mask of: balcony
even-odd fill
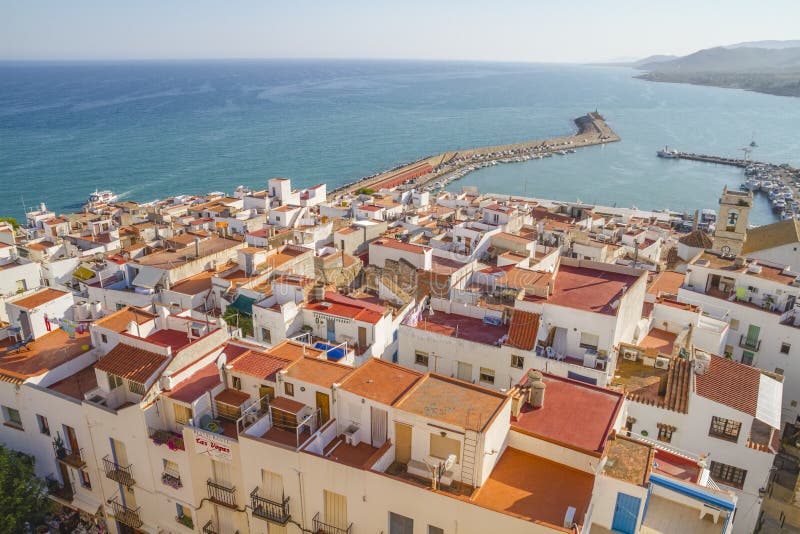
[[[140,518],[139,513],[140,508],[130,508],[121,503],[115,498],[110,501],[113,512],[113,515],[117,521],[129,527],[136,529],[140,528],[143,524],[143,522]]]
[[[154,444],[159,446],[163,445],[174,451],[185,451],[185,446],[182,434],[181,434],[167,430],[163,430],[154,428],[148,428],[148,434],[151,440]]]
[[[49,496],[65,501],[70,502],[74,499],[74,492],[71,484],[64,484],[59,481],[51,474],[47,476],[45,480]]]
[[[352,522],[345,528],[338,527],[328,524],[324,522],[319,519],[319,512],[313,517],[313,531],[320,534],[350,534],[352,530]]]
[[[761,341],[760,339],[755,340],[747,338],[745,335],[741,335],[739,342],[739,347],[751,351],[756,352],[760,349],[760,345]]]
[[[202,529],[202,533],[205,534],[220,534],[216,527],[213,523],[213,520],[209,520],[203,527]],[[239,534],[238,530],[233,533],[235,534]]]
[[[163,484],[170,487],[174,489],[180,489],[182,485],[180,474],[171,469],[165,469],[162,473],[161,479]]]
[[[187,515],[183,515],[181,516],[176,516],[176,522],[188,528],[193,530],[194,528],[194,524],[191,516]]]
[[[277,523],[284,526],[290,519],[289,508],[289,497],[283,497],[281,502],[270,500],[258,495],[259,488],[257,487],[250,493],[252,513],[256,516],[265,520]]]
[[[229,507],[235,509],[237,508],[235,492],[236,492],[235,487],[217,483],[209,479],[207,482],[208,496],[209,500],[217,504]]]
[[[120,465],[107,455],[103,459],[104,468],[106,476],[110,479],[128,487],[131,487],[135,485],[135,481],[132,472],[131,465]]]
[[[82,447],[74,450],[62,443],[60,444],[54,441],[53,446],[56,457],[59,461],[69,466],[79,469],[85,467],[86,463],[83,457]]]

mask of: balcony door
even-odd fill
[[[346,530],[348,525],[347,514],[347,507],[346,496],[326,490],[324,490],[324,514],[325,518],[324,522],[329,525],[339,529]]]
[[[335,324],[335,320],[329,317],[326,321],[326,340],[330,342],[334,342],[336,338]]]
[[[67,425],[62,425],[65,433],[66,440],[72,454],[77,454],[80,448],[78,444],[77,437],[74,429]]]
[[[465,381],[472,382],[472,365],[466,362],[458,361],[457,364],[457,378]]]
[[[399,463],[406,464],[410,461],[411,457],[412,439],[412,427],[406,424],[395,422],[395,442],[396,440],[395,452],[396,456],[395,461]]]
[[[320,392],[316,392],[316,406],[320,413],[320,417],[319,426],[324,425],[330,418],[330,398],[327,394]]]
[[[231,467],[229,463],[212,460],[212,471],[215,483],[228,488],[232,488],[233,486]]]
[[[276,502],[282,502],[284,493],[282,475],[277,473],[262,469],[262,481],[261,496],[266,499]]]
[[[111,438],[112,452],[112,456],[114,460],[119,466],[126,467],[129,465],[126,449],[124,443],[118,440]]]
[[[380,447],[387,441],[388,412],[385,410],[371,406],[371,445],[374,447]]]
[[[236,532],[235,523],[235,511],[224,506],[215,506],[217,521],[217,532],[222,533]]]
[[[748,347],[755,347],[757,346],[760,333],[760,327],[755,325],[750,325],[747,332],[746,343]]]

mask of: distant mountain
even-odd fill
[[[800,96],[800,41],[761,41],[757,42],[705,49],[686,56],[661,61],[648,58],[639,61],[635,68],[648,72],[637,77],[645,80],[678,83],[685,83],[742,89],[784,96]],[[799,46],[790,46],[795,42]]]
[[[793,48],[800,47],[800,40],[764,40],[760,41],[755,41],[739,43],[725,46],[724,48],[734,49],[735,48],[753,48],[774,49]]]
[[[645,58],[634,61],[629,64],[635,68],[640,68],[644,65],[653,65],[677,59],[680,56],[672,55],[665,55],[652,55]]]

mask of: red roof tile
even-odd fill
[[[709,368],[704,373],[695,375],[695,391],[699,395],[742,412],[755,416],[757,407],[761,371],[756,368],[715,355],[710,355],[711,361]]]
[[[236,407],[240,406],[249,399],[249,395],[241,391],[231,388],[227,388],[215,396],[214,400],[227,405]]]
[[[49,288],[47,288],[18,300],[9,303],[22,308],[32,309],[59,298],[68,294],[62,291]]]
[[[515,309],[512,316],[508,339],[506,343],[511,346],[525,350],[532,350],[535,345],[539,327],[540,318],[539,314],[531,312]]]
[[[166,356],[134,347],[120,342],[95,364],[96,369],[142,384],[146,383],[149,378],[160,369],[167,360]]]
[[[280,370],[285,368],[292,363],[292,360],[275,357],[263,352],[249,350],[240,356],[232,365],[232,371],[262,379],[274,381],[276,373]]]

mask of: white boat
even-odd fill
[[[118,198],[116,194],[109,190],[105,190],[101,191],[96,190],[95,192],[89,195],[87,205],[90,206],[95,206],[115,202]]]
[[[658,157],[670,159],[674,159],[679,157],[679,151],[675,150],[671,150],[667,145],[663,149],[658,151],[657,154]]]

